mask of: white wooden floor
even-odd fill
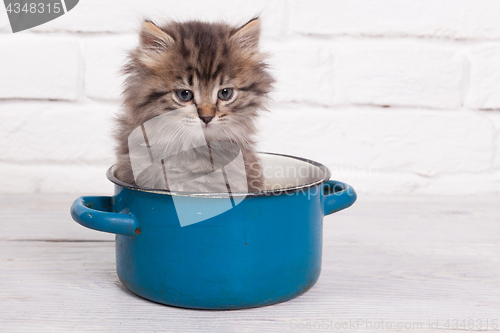
[[[88,230],[74,223],[69,214],[69,208],[76,195],[30,196],[0,196],[0,332],[9,332],[299,332],[348,331],[363,332],[500,331],[500,217],[500,197],[425,198],[421,197],[377,198],[361,197],[355,205],[345,211],[324,218],[324,250],[322,274],[316,286],[302,296],[287,302],[266,307],[246,310],[216,311],[189,310],[160,305],[137,297],[126,290],[116,277],[113,235]]]

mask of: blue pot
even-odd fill
[[[174,192],[142,189],[123,182],[114,177],[112,167],[108,171],[107,178],[115,184],[115,196],[81,197],[72,204],[71,213],[75,221],[88,228],[116,234],[116,254],[117,272],[121,281],[130,291],[149,300],[179,307],[203,309],[237,309],[255,307],[286,301],[303,293],[312,287],[319,278],[321,267],[322,243],[322,221],[324,216],[349,207],[356,201],[356,193],[349,185],[329,180],[330,172],[326,167],[316,162],[291,156],[271,154],[259,154],[268,180],[284,187],[257,193],[210,194]],[[301,174],[272,176],[280,169],[295,170],[308,170]],[[185,211],[181,214],[202,218],[181,222],[180,206]]]

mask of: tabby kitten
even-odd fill
[[[255,18],[242,26],[234,28],[224,23],[208,23],[193,21],[183,23],[172,22],[160,27],[149,21],[144,21],[140,35],[140,44],[129,56],[129,61],[123,71],[128,75],[125,82],[123,111],[117,116],[116,147],[117,161],[115,176],[122,181],[142,187],[192,191],[225,192],[227,183],[220,185],[214,179],[205,180],[205,184],[186,185],[188,180],[210,175],[218,166],[214,166],[214,157],[222,164],[239,154],[242,158],[239,170],[232,170],[234,180],[243,179],[246,184],[236,184],[232,190],[260,191],[264,189],[262,171],[254,149],[257,118],[260,110],[265,110],[264,105],[274,82],[272,76],[268,73],[264,55],[259,52],[260,20]],[[152,160],[154,149],[163,153],[161,162],[142,169],[140,174],[133,167],[134,161],[148,158],[147,151]],[[150,124],[156,122],[148,128],[148,135],[140,146],[134,133],[145,133],[145,124]],[[129,149],[133,145],[147,148],[142,155]],[[205,145],[200,146],[200,131],[204,137]]]

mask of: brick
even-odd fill
[[[461,104],[461,84],[463,73],[463,57],[452,50],[420,43],[404,42],[380,42],[374,43],[351,43],[340,45],[336,54],[336,64],[335,68],[337,91],[337,102],[342,103],[411,106],[420,106],[438,108],[458,108]]]
[[[500,37],[500,26],[497,21],[500,14],[500,2],[493,0],[480,0],[476,1],[462,0],[424,0],[420,1],[404,0],[381,0],[377,1],[365,0],[352,0],[348,1],[338,0],[327,1],[321,0],[304,1],[300,0],[290,0],[290,27],[293,32],[328,35],[409,36],[426,36],[465,39],[495,39]]]
[[[85,105],[75,105],[67,103],[51,103],[0,103],[0,148],[2,161],[17,163],[63,163],[84,164],[88,163],[110,165],[114,162],[113,143],[111,136],[113,125],[111,117],[118,107],[103,106],[91,104]]]
[[[442,174],[468,172],[481,172],[491,170],[491,162],[493,151],[494,127],[489,120],[472,112],[460,111],[434,111],[415,109],[344,107],[340,110],[302,106],[289,105],[283,106],[273,105],[270,113],[266,114],[261,121],[261,129],[259,150],[293,155],[313,159],[341,172],[373,174],[387,172],[411,172],[426,177]]]
[[[192,0],[177,2],[167,2],[160,0],[144,0],[139,3],[134,0],[122,0],[118,2],[111,0],[83,0],[71,11],[59,18],[33,29],[37,31],[68,31],[99,32],[136,32],[145,16],[157,22],[162,22],[169,19],[180,20],[198,19],[203,20],[223,20],[238,25],[247,21],[254,15],[260,14],[264,22],[263,32],[267,36],[277,36],[282,33],[285,25],[285,0],[232,1],[230,6],[226,1],[219,0],[215,1]]]
[[[471,50],[469,58],[470,62],[470,79],[467,99],[466,100],[466,106],[471,108],[486,109],[500,109],[500,45],[496,44],[488,44],[476,47]]]
[[[0,73],[0,99],[24,98],[33,99],[44,99],[77,100],[79,87],[79,72],[80,50],[77,43],[66,39],[47,38],[39,36],[33,36],[25,34],[16,34],[14,35],[2,35],[0,41]]]
[[[277,80],[275,90],[272,95],[273,100],[284,102],[283,101],[309,102],[315,104],[329,105],[334,103],[334,76],[333,69],[334,59],[330,47],[321,43],[309,42],[301,42],[279,43],[272,41],[266,41],[262,46],[262,50],[270,55],[269,62],[270,66],[270,70]]]
[[[113,36],[111,37],[98,37],[84,43],[85,71],[85,91],[87,96],[98,99],[114,100],[118,100],[123,89],[122,85],[125,77],[120,74],[121,69],[125,63],[128,52],[138,45],[138,38],[130,36],[120,37]]]

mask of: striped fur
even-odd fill
[[[206,139],[211,142],[228,141],[239,145],[243,154],[249,191],[257,191],[262,189],[262,172],[254,150],[256,127],[256,120],[261,110],[265,110],[265,105],[274,80],[268,72],[264,54],[260,53],[258,47],[260,31],[260,22],[257,17],[240,27],[232,27],[224,23],[210,23],[191,21],[182,23],[172,22],[160,27],[149,21],[144,22],[140,35],[140,45],[130,53],[128,62],[124,69],[127,76],[123,93],[124,105],[122,112],[117,116],[116,139],[117,145],[116,150],[117,158],[116,177],[128,183],[135,184],[130,161],[128,143],[128,137],[133,130],[145,122],[162,114],[188,106],[195,106],[198,115],[212,114],[214,118],[206,125],[197,117],[189,120],[201,122]],[[175,92],[181,89],[191,90],[194,94],[194,100],[187,103],[176,98]],[[224,101],[217,98],[217,91],[231,87],[234,91],[232,100]],[[185,136],[181,140],[190,140],[189,136]]]

